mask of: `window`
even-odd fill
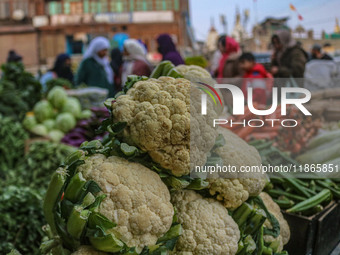
[[[10,15],[10,5],[9,1],[6,1],[0,0],[0,19],[4,19],[9,17]]]
[[[62,12],[62,6],[60,2],[59,2],[54,1],[50,2],[48,6],[49,12],[50,15],[54,15],[61,14]]]
[[[172,2],[173,4],[173,0],[156,0],[156,10],[171,10],[173,9]]]
[[[90,13],[90,9],[89,0],[83,0],[83,12],[87,14]]]
[[[153,1],[151,0],[136,0],[136,11],[145,11],[152,10],[153,5]]]
[[[125,0],[117,0],[115,1],[111,1],[111,12],[127,12],[128,10],[128,2]]]
[[[175,0],[174,3],[174,9],[177,11],[179,11],[179,0]]]

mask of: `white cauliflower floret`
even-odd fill
[[[148,152],[152,159],[163,167],[170,170],[176,176],[187,175],[190,171],[190,133],[191,117],[190,113],[194,108],[194,113],[200,112],[200,98],[196,100],[195,106],[190,105],[191,87],[190,81],[181,78],[177,79],[169,77],[161,77],[158,79],[151,79],[135,83],[133,87],[129,89],[126,95],[119,96],[113,104],[112,109],[113,116],[115,121],[127,122],[127,126],[124,130],[123,135],[123,139],[130,144],[133,144]],[[195,158],[204,164],[206,159],[206,153],[213,147],[216,135],[214,135],[214,129],[208,126],[206,118],[199,116],[195,131],[198,135],[200,139],[193,149],[199,155]]]
[[[102,252],[94,250],[92,247],[88,246],[80,246],[77,251],[74,252],[70,255],[106,255],[107,253]]]
[[[277,251],[282,251],[284,245],[287,244],[290,238],[290,231],[289,226],[287,222],[281,212],[280,208],[267,193],[263,192],[261,192],[260,196],[268,210],[278,221],[280,225],[280,234],[277,238],[267,235],[264,236],[264,240],[267,242],[272,242],[276,240],[280,242],[279,250]],[[272,228],[271,224],[267,219],[264,224],[264,226],[268,228]]]
[[[226,176],[222,175],[218,178],[214,176],[209,176],[215,178],[209,178],[208,180],[210,184],[209,190],[211,195],[216,195],[217,199],[224,202],[223,203],[226,208],[236,208],[238,207],[251,196],[256,196],[262,191],[266,183],[266,176],[261,173],[255,174],[257,173],[228,173]],[[219,128],[217,132],[222,134],[226,143],[224,146],[216,148],[214,152],[221,157],[225,166],[235,166],[238,171],[241,166],[261,166],[261,158],[258,152],[254,147],[249,145],[243,140],[229,130],[224,128]],[[229,178],[222,178],[227,177]]]
[[[172,194],[171,200],[177,211],[179,224],[181,222],[183,229],[183,233],[179,238],[173,254],[189,255],[187,254],[198,255],[232,255],[236,254],[238,247],[238,243],[240,236],[240,232],[237,225],[228,213],[227,209],[216,200],[204,198],[200,195],[193,191],[183,190]]]
[[[141,165],[136,163],[132,163],[120,158],[114,156],[106,158],[103,154],[97,154],[88,158],[83,165],[79,166],[79,170],[87,180],[93,180],[102,188],[102,192],[107,195],[100,206],[100,212],[109,219],[117,224],[114,230],[119,233],[119,238],[130,247],[142,247],[155,244],[158,238],[164,235],[169,229],[171,225],[174,212],[173,206],[170,202],[170,194],[166,186],[156,173]]]

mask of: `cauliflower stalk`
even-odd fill
[[[43,208],[46,219],[53,233],[60,236],[64,248],[74,252],[80,245],[90,243],[93,248],[101,252],[124,253],[130,247],[135,247],[136,253],[153,246],[161,240],[166,241],[165,234],[171,229],[174,213],[174,209],[170,201],[170,194],[166,186],[161,180],[158,174],[150,170],[141,164],[130,162],[120,157],[103,155],[105,150],[97,140],[83,144],[83,151],[78,151],[70,156],[65,167],[60,167],[53,176],[46,195]]]
[[[237,208],[250,197],[258,195],[263,189],[266,183],[266,176],[260,173],[247,173],[243,174],[237,173],[228,173],[225,177],[224,175],[218,176],[210,175],[208,180],[210,184],[209,189],[211,195],[215,195],[218,200],[222,201],[226,208]],[[228,165],[235,166],[238,171],[241,166],[261,166],[261,158],[258,152],[254,147],[249,145],[243,140],[229,130],[224,128],[219,128],[218,133],[222,134],[226,142],[223,146],[217,148],[213,151],[222,159],[224,165]]]
[[[269,235],[265,235],[264,238],[265,242],[271,243],[275,241],[279,242],[278,243],[278,251],[282,251],[284,245],[287,244],[290,238],[290,231],[289,226],[287,222],[284,218],[281,212],[280,208],[272,199],[267,193],[263,192],[261,192],[260,196],[262,199],[269,212],[275,216],[275,217],[278,221],[280,225],[280,234],[278,237],[274,238],[273,236]],[[272,228],[272,223],[271,225],[270,221],[266,220],[264,224],[264,226],[270,229]]]
[[[223,207],[223,205],[216,200],[204,198],[196,192],[187,190],[183,190],[172,193],[171,200],[177,211],[179,224],[181,222],[183,229],[183,233],[179,238],[175,248],[174,254],[211,255],[235,255],[238,249],[238,243],[240,236],[240,232],[237,225],[228,213],[227,209]]]

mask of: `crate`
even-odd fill
[[[289,243],[284,247],[290,255],[326,255],[330,254],[340,240],[340,205],[335,202],[331,202],[323,211],[316,215],[309,217],[302,216],[283,212],[284,216],[288,223],[291,229],[291,235]]]

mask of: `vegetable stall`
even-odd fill
[[[264,127],[258,130],[226,127],[222,125],[214,129],[209,123],[211,118],[200,115],[200,102],[201,90],[196,89],[196,82],[213,81],[209,73],[199,66],[185,65],[174,67],[170,62],[164,61],[157,66],[150,77],[129,76],[122,92],[98,105],[90,105],[88,100],[78,98],[81,93],[60,81],[52,81],[46,94],[40,91],[29,99],[35,100],[17,108],[18,114],[0,107],[1,160],[0,211],[1,218],[0,249],[5,254],[41,254],[55,255],[106,254],[157,255],[176,254],[279,255],[330,252],[339,241],[339,227],[329,228],[329,222],[339,222],[340,211],[337,201],[340,196],[340,180],[331,176],[324,178],[311,177],[302,179],[285,175],[270,177],[259,172],[249,175],[238,173],[230,175],[205,175],[192,173],[192,165],[210,166],[219,163],[224,165],[259,167],[273,165],[296,166],[314,161],[338,165],[340,134],[338,130],[329,131],[321,123],[321,119],[304,118],[293,108],[289,113],[291,117],[299,119],[299,125],[289,132],[277,127]],[[6,90],[15,87],[15,81],[8,81],[6,75],[0,83]],[[210,101],[207,108],[216,118],[221,114]],[[320,231],[327,233],[326,247]]]

